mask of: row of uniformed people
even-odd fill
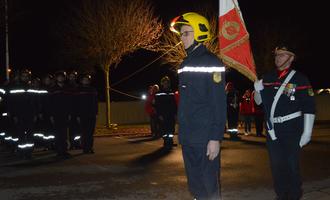
[[[77,80],[77,72],[72,72],[67,76],[66,72],[62,71],[57,72],[54,77],[51,75],[47,75],[43,78],[42,85],[37,81],[31,81],[31,71],[22,69],[19,73],[15,73],[11,78],[10,82],[3,85],[0,90],[1,98],[0,109],[1,113],[0,120],[0,138],[1,142],[7,145],[12,151],[16,151],[25,158],[30,158],[35,147],[41,147],[52,148],[56,151],[58,156],[65,158],[69,157],[67,141],[67,135],[69,129],[70,149],[83,147],[84,153],[93,153],[93,136],[95,125],[97,110],[97,94],[96,89],[90,86],[91,80],[91,76],[87,74],[82,75],[78,85]]]

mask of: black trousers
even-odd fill
[[[80,129],[79,131],[79,126],[77,120],[77,116],[71,116],[71,118],[68,124],[69,124],[68,127],[68,132],[70,144],[70,148],[73,149],[71,148],[76,148],[80,147],[80,143],[79,140],[77,141],[74,140],[76,136],[81,136]]]
[[[193,196],[199,200],[220,200],[220,154],[211,162],[206,155],[206,145],[202,146],[192,146],[182,145],[182,151],[189,189]]]
[[[255,115],[255,119],[256,135],[258,136],[262,136],[263,130],[264,119],[264,115],[262,114],[257,114]]]
[[[24,146],[28,144],[33,144],[34,146],[33,134],[32,132],[34,123],[33,118],[33,116],[28,116],[30,117],[18,117],[18,121],[16,125],[17,135],[19,139],[18,144],[18,149],[20,152],[24,152],[26,154],[32,154],[33,150],[33,147]]]
[[[56,134],[55,128],[54,127],[50,120],[50,116],[46,114],[45,113],[42,121],[41,119],[41,124],[44,135],[48,139],[44,139],[43,142],[44,146],[48,148],[54,148],[55,146],[55,139],[53,138],[48,138],[51,136],[55,136]]]
[[[157,115],[150,115],[150,127],[151,133],[153,137],[160,137],[160,127],[159,120]]]
[[[84,151],[88,151],[93,150],[93,142],[94,144],[93,136],[95,128],[96,121],[96,117],[81,117],[81,122],[82,138],[82,143],[83,149]]]
[[[236,129],[238,127],[239,113],[238,109],[235,109],[231,107],[230,107],[228,108],[227,109],[227,117],[228,125],[228,129]]]
[[[275,133],[278,139],[273,142],[267,135],[267,145],[270,158],[271,169],[273,178],[275,192],[280,200],[285,199],[295,200],[299,200],[302,194],[302,184],[300,174],[299,164],[300,158],[300,148],[299,144],[301,133],[277,133],[275,129]]]
[[[68,128],[67,126],[67,122],[65,119],[65,117],[55,117],[55,123],[54,128],[56,133],[55,134],[55,148],[56,150],[58,155],[63,155],[67,153],[68,146],[67,141],[67,132]]]

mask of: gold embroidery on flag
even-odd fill
[[[240,27],[238,23],[234,21],[225,21],[223,24],[222,29],[221,27],[221,32],[225,39],[226,38],[228,40],[232,40],[236,38],[238,35],[240,31]]]

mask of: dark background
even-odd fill
[[[289,47],[294,46],[293,50],[297,53],[298,57],[294,67],[308,76],[314,89],[330,87],[327,69],[328,65],[327,58],[328,38],[329,34],[328,27],[326,6],[317,2],[290,0],[272,0],[268,1],[260,0],[238,0],[248,30],[253,51],[260,51],[261,47],[266,44],[260,38],[260,32],[267,31],[280,35],[292,35],[281,42]],[[57,70],[74,68],[77,66],[67,66],[61,62],[60,45],[61,41],[56,35],[56,28],[63,23],[61,17],[69,5],[74,5],[75,0],[28,0],[9,0],[11,12],[9,28],[10,32],[10,63],[12,69],[30,68],[35,76],[40,76],[48,72],[53,72]],[[162,76],[169,75],[173,81],[173,89],[177,86],[176,73],[167,65],[163,65],[158,61],[133,77],[113,87],[127,93],[138,96],[146,92],[148,86],[157,83]],[[169,25],[171,19],[180,14],[187,12],[208,9],[218,14],[218,0],[151,0],[155,8],[155,14],[159,16],[165,26]],[[160,54],[140,50],[132,54],[126,56],[116,69],[112,71],[110,77],[111,83],[115,83],[144,66],[156,58]],[[227,72],[227,80],[234,81],[240,90],[252,87],[252,83],[233,69]],[[4,27],[0,31],[0,66],[1,72],[0,81],[3,82],[5,78],[5,48]],[[94,81],[93,85],[97,87],[100,93],[100,98],[103,99],[104,88],[103,83],[104,81],[102,71],[95,67]],[[112,93],[112,100],[116,101],[125,100],[133,100],[124,96]],[[1,22],[5,11],[1,7]],[[256,62],[257,68],[262,67]],[[267,54],[272,52],[263,52]]]

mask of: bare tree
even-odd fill
[[[154,16],[154,11],[152,5],[145,0],[136,0],[132,1],[126,0],[84,0],[80,9],[77,9],[71,24],[71,33],[66,38],[72,46],[71,50],[78,56],[84,56],[95,61],[103,70],[105,78],[107,114],[107,127],[111,127],[110,120],[110,84],[109,75],[111,68],[115,68],[120,62],[123,56],[141,48],[149,50],[154,50],[158,44],[158,40],[162,33],[162,26],[158,18]]]

